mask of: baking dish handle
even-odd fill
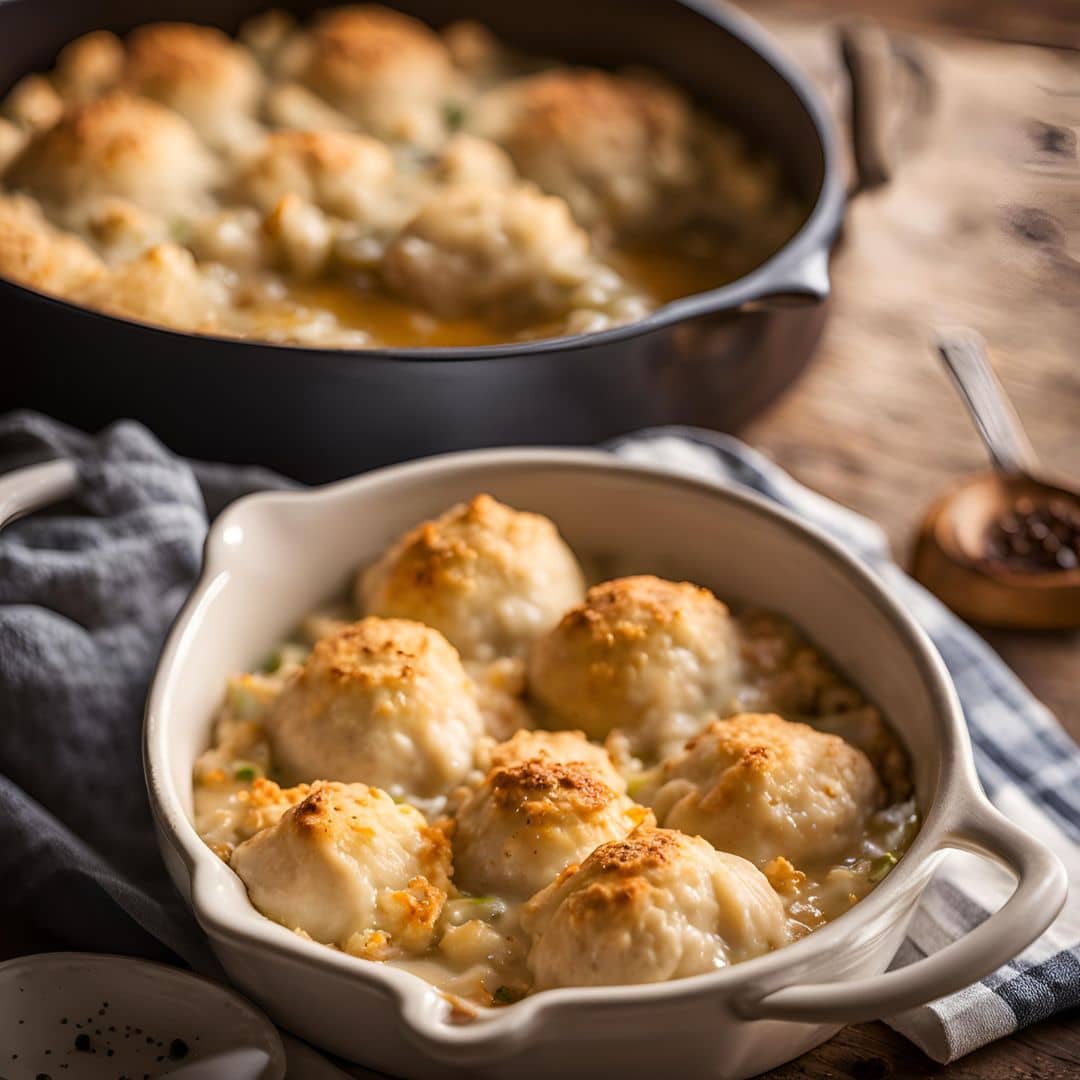
[[[1067,892],[1067,877],[1061,861],[1045,846],[980,798],[964,821],[947,835],[941,846],[974,853],[996,861],[1017,877],[1017,887],[1004,905],[970,933],[924,959],[877,976],[847,981],[785,986],[755,1000],[734,1002],[735,1011],[744,1019],[764,1019],[814,1023],[856,1023],[879,1018],[930,1002],[965,988],[1007,963],[1043,933],[1063,907]]]
[[[20,517],[68,497],[76,491],[78,484],[77,468],[71,460],[58,459],[15,469],[0,476],[0,529]]]

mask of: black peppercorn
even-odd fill
[[[1039,503],[1029,497],[1021,497],[992,523],[987,532],[986,549],[988,559],[1014,570],[1024,572],[1047,572],[1080,568],[1080,504],[1060,497]]]

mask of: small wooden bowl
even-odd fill
[[[1058,497],[1076,501],[1076,493],[1024,477],[1008,477],[994,471],[974,476],[946,493],[932,506],[921,527],[913,555],[913,575],[960,616],[968,620],[1000,628],[1057,629],[1080,627],[1080,569],[1039,572],[1014,570],[986,556],[986,533],[993,521],[1014,506],[1018,498],[1028,496],[1039,502]]]

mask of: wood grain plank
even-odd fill
[[[888,187],[859,196],[851,209],[844,242],[834,261],[835,306],[816,364],[796,388],[745,434],[803,482],[881,523],[899,560],[905,563],[921,514],[943,488],[985,464],[982,448],[929,345],[933,328],[943,321],[976,325],[990,343],[998,370],[1047,464],[1080,479],[1080,192],[1075,132],[1080,125],[1080,57],[1052,50],[1003,45],[926,31],[902,42],[917,51],[933,84],[918,109],[898,85],[895,105],[911,115],[886,117],[895,130],[896,172]],[[823,1047],[768,1075],[773,1080],[852,1078],[866,1080],[944,1075],[949,1080],[1065,1080],[1080,1076],[1080,1015],[1075,1011],[1039,1024],[942,1068],[881,1022],[848,1027]],[[985,633],[986,639],[1080,739],[1080,633]],[[818,16],[823,4],[786,3],[752,8],[816,77],[838,111],[843,112],[845,85],[834,37]],[[877,0],[843,0],[840,10],[885,11]],[[915,4],[916,20],[936,5]]]
[[[792,393],[745,434],[810,486],[876,519],[887,532],[898,560],[906,561],[920,516],[942,489],[986,463],[979,441],[929,344],[935,327],[952,322],[974,325],[987,337],[999,373],[1047,465],[1080,479],[1080,171],[1074,131],[1080,126],[1080,58],[1074,54],[931,34],[915,41],[933,83],[933,110],[912,120],[919,133],[888,186],[858,197],[851,207],[844,243],[834,261],[835,306],[815,365]],[[1076,692],[1080,633],[1054,634],[987,633],[989,641],[1076,734],[1080,736],[1080,696]],[[834,38],[818,22],[776,14],[765,21],[806,64],[839,107],[844,91]]]

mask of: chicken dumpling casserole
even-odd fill
[[[74,302],[125,317],[184,330],[316,346],[352,347],[480,345],[603,329],[637,320],[662,303],[733,280],[764,261],[797,230],[803,210],[782,186],[777,167],[655,73],[572,67],[515,52],[478,24],[457,22],[440,31],[381,5],[351,5],[324,10],[304,24],[274,10],[246,22],[235,39],[211,27],[179,22],[148,23],[121,38],[102,30],[64,47],[50,72],[27,74],[0,102],[0,275]]]
[[[707,972],[769,952],[812,932],[858,902],[886,876],[909,845],[918,825],[907,757],[880,713],[790,623],[766,611],[733,610],[702,586],[642,574],[586,585],[589,574],[551,520],[480,495],[406,532],[360,566],[348,595],[312,614],[260,669],[233,677],[194,775],[195,824],[207,844],[240,875],[257,910],[301,935],[362,959],[400,966],[434,983],[463,1007],[505,1005],[545,988],[657,982]]]

